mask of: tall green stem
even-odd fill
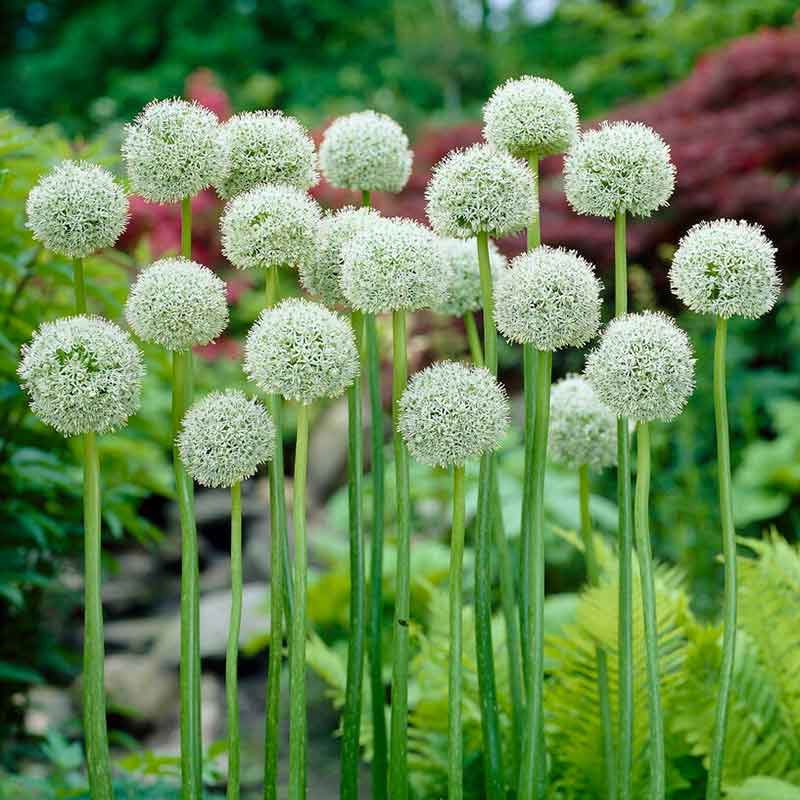
[[[478,330],[474,315],[471,311],[467,311],[463,317],[464,324],[471,356],[474,364],[479,367],[484,365],[482,349]]]
[[[291,628],[290,665],[290,727],[289,800],[304,800],[306,793],[306,766],[307,734],[305,673],[306,669],[306,602],[307,580],[306,521],[306,488],[309,428],[309,407],[301,403],[298,407],[294,475],[293,516],[295,546],[294,577],[293,583],[295,616]]]
[[[655,584],[649,528],[650,450],[649,426],[645,421],[637,424],[637,470],[635,508],[636,544],[640,573],[644,621],[647,670],[650,741],[649,745],[650,767],[650,797],[654,800],[663,800],[665,796],[665,757],[664,726],[659,687],[659,654]]]
[[[533,250],[541,245],[541,227],[540,216],[539,193],[539,160],[537,156],[530,156],[528,159],[528,165],[534,176],[534,186],[536,193],[535,208],[533,216],[527,228],[527,250]]]
[[[227,796],[228,800],[240,800],[240,733],[238,699],[238,655],[242,608],[243,577],[242,560],[242,525],[241,502],[241,485],[238,481],[231,488],[231,540],[230,553],[231,575],[231,608],[226,657],[226,696],[228,727],[228,779]]]
[[[389,796],[394,800],[408,800],[407,752],[408,684],[409,655],[410,651],[409,632],[410,600],[410,509],[408,456],[405,444],[398,427],[399,403],[407,382],[406,315],[404,309],[392,313],[393,333],[393,379],[392,390],[393,412],[393,439],[395,460],[397,507],[397,562],[391,709],[391,729],[389,771]]]
[[[495,677],[492,637],[492,580],[491,557],[492,533],[492,488],[494,484],[494,453],[488,452],[483,455],[480,463],[475,552],[475,597],[476,653],[482,728],[486,797],[490,800],[502,800],[505,796],[505,785]],[[493,375],[497,375],[497,351],[492,280],[487,233],[479,232],[477,242],[483,311],[484,365]]]
[[[617,422],[618,498],[619,528],[618,534],[619,588],[618,630],[619,698],[617,785],[619,800],[632,800],[631,789],[633,726],[633,655],[632,562],[633,540],[631,476],[629,427],[627,418],[619,418]],[[618,211],[615,220],[615,316],[627,314],[627,289],[626,212]]]
[[[734,667],[737,615],[737,580],[736,545],[731,484],[730,448],[726,387],[726,355],[727,319],[717,318],[716,325],[714,364],[714,396],[719,482],[719,491],[725,575],[725,589],[723,609],[723,639],[721,668],[706,800],[718,800],[723,772],[725,740],[729,710],[729,701]]]
[[[600,712],[602,731],[602,740],[606,772],[606,796],[611,800],[615,797],[616,789],[615,761],[607,657],[605,650],[598,646],[596,652],[598,683],[598,703]],[[600,576],[595,546],[589,503],[590,489],[588,465],[580,465],[579,470],[580,527],[585,554],[588,580],[590,586],[598,585]]]
[[[181,202],[181,254],[184,258],[191,259],[192,255],[192,220],[191,197],[184,197]]]
[[[73,261],[73,268],[74,272],[73,277],[76,305],[76,314],[85,314],[87,310],[85,283],[84,259],[76,257]]]
[[[464,471],[463,464],[454,467],[453,482],[453,513],[450,551],[449,596],[450,628],[448,713],[448,800],[463,800],[463,743],[462,720],[462,592],[465,512]]]
[[[365,612],[366,596],[364,550],[362,534],[362,484],[363,462],[362,391],[361,376],[357,376],[348,391],[348,487],[349,509],[350,585],[350,628],[348,645],[347,675],[343,723],[341,785],[340,797],[346,800],[358,800],[359,739],[360,735],[365,634]],[[352,311],[351,322],[358,348],[362,351],[364,322],[362,312]]]
[[[545,585],[544,536],[544,488],[550,405],[550,395],[552,368],[552,351],[538,351],[536,367],[536,403],[530,464],[531,476],[526,476],[525,485],[532,488],[532,522],[529,557],[531,566],[528,615],[531,631],[531,657],[528,674],[527,709],[527,722],[522,764],[519,779],[518,797],[522,800],[543,800],[546,794],[547,770],[544,729],[544,607]]]

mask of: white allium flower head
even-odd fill
[[[777,301],[781,284],[775,261],[775,248],[759,226],[745,221],[723,220],[698,223],[680,241],[670,271],[671,289],[691,310],[727,318],[734,316],[755,319],[770,311]]]
[[[318,204],[304,191],[282,184],[271,184],[259,186],[232,199],[226,205],[220,222],[223,253],[237,269],[256,269],[283,266],[297,268],[312,261],[316,255],[321,214]]]
[[[518,158],[541,157],[565,152],[577,138],[579,124],[578,111],[571,94],[553,81],[545,78],[526,76],[516,79],[512,79],[497,87],[484,108],[484,136],[486,141]]]
[[[597,346],[589,355],[584,373],[600,400],[619,417],[626,417],[636,421],[671,420],[682,411],[694,387],[694,356],[688,336],[665,314],[658,312],[646,312],[617,317],[609,323]]]
[[[482,231],[495,239],[518,232],[529,224],[536,210],[536,187],[535,176],[525,163],[490,145],[477,144],[463,150],[452,151],[436,165],[426,190],[427,215],[435,232],[439,235],[464,239],[472,238]]]
[[[548,453],[554,462],[575,470],[583,465],[599,470],[615,464],[617,439],[616,417],[612,411],[600,401],[588,381],[580,375],[570,375],[553,385],[551,392]]]
[[[369,208],[346,207],[323,217],[320,227],[319,240],[315,257],[301,263],[299,269],[301,282],[306,291],[318,297],[328,306],[347,306],[348,302],[341,289],[341,278],[343,262],[342,248],[358,234],[368,230],[373,223],[381,218],[376,210]]]
[[[388,116],[371,110],[341,116],[331,124],[324,133],[320,148],[320,164],[325,177],[334,187],[362,191],[380,191],[396,193],[404,188],[410,176],[413,155],[409,147],[409,141],[399,124]]]
[[[144,366],[140,351],[127,333],[116,325],[101,318],[79,315],[45,323],[35,332],[30,343],[22,347],[22,357],[18,370],[22,386],[28,395],[32,413],[65,436],[75,436],[89,432],[104,433],[121,427],[139,408]]]
[[[444,467],[463,464],[469,460],[478,458],[485,452],[496,449],[509,424],[509,403],[504,389],[488,370],[452,362],[441,362],[432,365],[412,377],[401,398],[398,426],[412,456],[423,464]]]
[[[274,454],[276,430],[270,414],[262,404],[239,391],[230,389],[207,395],[193,404],[184,417],[177,442],[182,461],[189,475],[199,484],[209,487],[228,487],[252,477],[260,465],[272,459]]]
[[[675,168],[670,159],[670,148],[656,132],[644,124],[627,122],[603,123],[599,128],[583,133],[567,154],[564,165],[565,191],[569,203],[577,213],[612,218],[621,210],[639,217],[648,217],[657,209],[666,205],[674,190]]]
[[[439,313],[454,316],[461,316],[479,310],[482,306],[480,274],[476,240],[467,240],[451,238],[441,238],[438,243],[442,265],[447,277],[447,296],[444,302],[434,305],[433,310]],[[498,280],[507,268],[507,260],[499,251],[494,243],[489,241],[490,264],[494,283]]]
[[[495,317],[498,330],[511,342],[531,344],[539,351],[553,351],[566,347],[582,347],[596,335],[600,323],[601,285],[591,264],[575,252],[546,246],[542,246],[515,258],[508,269],[502,274],[495,287]]]
[[[150,201],[161,203],[173,203],[195,195],[218,181],[222,172],[223,162],[218,120],[214,113],[195,102],[177,99],[150,102],[126,129],[122,147],[122,154],[129,175],[132,191]]]
[[[83,258],[105,248],[113,246],[126,227],[129,215],[128,200],[125,192],[108,170],[87,162],[64,161],[41,179],[28,195],[26,206],[27,220],[26,225],[45,248],[68,258]]]
[[[154,263],[142,271],[131,288],[125,311],[127,321],[134,332],[144,341],[155,343],[171,351],[185,351],[196,345],[205,345],[219,336],[228,324],[228,308],[225,285],[210,269],[190,260],[181,258],[165,258]]]
[[[342,394],[353,381],[359,370],[359,358],[351,326],[345,318],[319,304],[303,299],[288,299],[262,312],[248,334],[245,347],[244,369],[250,379],[263,391],[269,394],[279,394],[288,399],[308,405],[324,397],[333,398]]]
[[[221,196],[227,199],[249,190],[262,183],[283,183],[305,191],[315,185],[319,178],[315,145],[304,126],[297,120],[276,110],[241,113],[234,116],[221,125],[220,132],[223,161],[223,172],[216,186]]]
[[[341,289],[351,307],[370,313],[382,313],[403,309],[411,311],[430,307],[443,301],[446,295],[446,271],[442,269],[436,237],[430,230],[411,219],[379,219],[344,245],[342,249],[343,263],[341,281]]]

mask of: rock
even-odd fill
[[[61,730],[67,722],[74,717],[74,713],[69,694],[58,688],[46,686],[38,686],[31,689],[28,694],[28,705],[25,715],[25,729],[27,733],[36,736],[43,736],[49,731]]]
[[[310,435],[308,469],[308,493],[310,502],[321,501],[343,482],[346,474],[347,454],[348,408],[344,398],[327,407],[320,417],[315,421]]]
[[[122,554],[116,559],[116,570],[103,582],[102,594],[104,606],[109,616],[127,615],[137,609],[148,607],[153,604],[155,587],[159,586],[159,582],[154,579],[158,571],[158,563],[150,553],[139,551],[130,551]]]
[[[146,652],[150,646],[158,637],[167,622],[171,619],[171,615],[127,619],[109,622],[105,624],[104,631],[106,644],[131,651],[141,653]]]

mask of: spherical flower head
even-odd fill
[[[133,331],[144,341],[155,343],[171,351],[185,351],[196,345],[206,345],[218,336],[228,325],[228,308],[224,283],[208,268],[190,260],[179,258],[165,258],[156,262],[141,272],[131,289],[125,310],[126,318]]]
[[[323,217],[319,232],[319,238],[315,257],[300,264],[300,279],[304,288],[312,294],[317,296],[328,306],[347,306],[348,302],[341,289],[341,277],[343,265],[343,246],[359,234],[368,230],[375,221],[381,219],[379,213],[370,208],[362,208],[346,207]]]
[[[303,299],[288,299],[262,313],[248,334],[245,348],[244,369],[250,379],[263,391],[269,394],[279,394],[288,399],[305,404],[309,404],[324,397],[333,398],[342,394],[353,381],[359,370],[359,358],[351,326],[345,318],[319,304]]]
[[[509,404],[505,391],[488,370],[451,362],[439,362],[425,369],[412,377],[401,398],[398,426],[412,456],[422,463],[432,466],[445,467],[464,464],[468,460],[479,458],[483,453],[496,449],[509,424]]]
[[[482,301],[479,264],[476,241],[450,238],[443,238],[438,241],[442,268],[447,277],[447,296],[443,302],[434,306],[436,312],[452,316],[462,316],[469,312],[473,312],[482,308]],[[494,283],[496,282],[507,268],[507,260],[499,251],[493,242],[489,242],[490,265]]]
[[[221,197],[228,199],[249,190],[262,183],[282,183],[304,191],[315,185],[319,179],[315,145],[305,128],[293,117],[285,116],[282,112],[269,110],[243,113],[233,116],[221,126],[220,130],[223,164],[222,176],[216,185]]]
[[[588,381],[583,376],[569,375],[551,387],[548,453],[554,462],[571,469],[576,469],[584,465],[597,470],[616,464],[616,416],[598,398]]]
[[[442,302],[446,296],[446,274],[441,265],[436,237],[426,228],[414,221],[403,219],[379,219],[342,247],[343,262],[341,281],[342,292],[352,308],[371,313],[381,313],[404,309],[410,311],[430,307]]]
[[[674,256],[670,272],[671,289],[691,310],[727,318],[734,316],[755,319],[771,310],[778,298],[781,284],[775,263],[775,248],[760,226],[742,221],[722,220],[697,224],[683,237]]]
[[[259,186],[232,199],[226,205],[220,222],[223,253],[234,266],[240,269],[257,269],[282,266],[297,268],[312,261],[316,255],[321,212],[317,203],[303,191],[287,185],[272,184]]]
[[[274,454],[276,430],[270,415],[261,403],[235,389],[210,394],[194,403],[184,417],[177,441],[181,459],[189,475],[199,484],[209,487],[229,487],[254,475],[259,465],[271,460]]]
[[[26,209],[28,227],[45,248],[68,258],[83,258],[105,248],[113,246],[127,225],[129,214],[128,201],[125,192],[105,168],[85,162],[64,161],[41,179],[28,195]]]
[[[566,347],[582,347],[596,335],[600,323],[601,285],[595,274],[594,267],[585,259],[573,251],[543,246],[516,258],[494,287],[495,317],[498,330],[511,342],[529,344],[542,351],[553,351]]]
[[[426,191],[427,215],[435,232],[439,235],[464,239],[472,238],[482,232],[497,238],[518,232],[529,224],[536,210],[536,178],[525,163],[490,145],[475,145],[467,149],[452,151],[436,165]]]
[[[339,117],[325,131],[320,148],[320,164],[325,178],[335,187],[360,191],[379,191],[397,193],[405,187],[410,175],[413,155],[409,147],[409,141],[399,124],[386,115],[370,110]]]
[[[518,79],[509,80],[496,89],[484,108],[484,137],[490,144],[519,158],[537,158],[565,152],[577,138],[579,121],[577,108],[570,93],[551,80],[539,77],[524,76]]]
[[[617,317],[609,323],[598,345],[590,354],[587,360],[585,375],[600,400],[618,416],[645,422],[653,420],[669,421],[681,412],[694,388],[694,357],[688,336],[665,314],[658,312],[646,312]]]
[[[655,131],[641,123],[619,122],[602,124],[598,129],[589,131],[580,136],[568,153],[564,164],[565,190],[568,201],[577,213],[612,218],[619,212],[626,212],[639,217],[648,217],[657,209],[666,205],[674,190],[675,169],[670,159],[670,148]]]
[[[219,180],[223,166],[223,161],[218,121],[214,113],[196,103],[177,99],[150,102],[134,121],[126,127],[122,150],[133,192],[152,202],[173,203],[195,195]]]
[[[119,428],[138,410],[144,369],[141,354],[129,335],[116,325],[100,318],[80,315],[45,323],[34,334],[30,343],[22,347],[22,357],[18,370],[22,387],[28,394],[31,410],[44,422],[65,436],[74,436],[90,432],[103,433]]]

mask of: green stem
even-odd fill
[[[242,609],[243,574],[242,561],[242,534],[241,485],[238,481],[231,488],[231,543],[230,550],[231,580],[231,608],[226,657],[226,694],[228,729],[228,779],[227,796],[228,800],[240,800],[240,732],[238,702],[238,656]]]
[[[85,282],[84,260],[81,258],[75,258],[73,261],[74,272],[73,279],[75,296],[76,314],[87,314],[87,308]]]
[[[534,187],[536,192],[535,211],[527,230],[527,250],[533,250],[541,245],[540,213],[539,200],[539,160],[537,156],[530,156],[528,159],[528,165],[534,176]]]
[[[632,562],[633,542],[632,501],[629,427],[627,418],[617,418],[617,471],[619,524],[618,541],[619,577],[618,642],[619,684],[618,757],[617,768],[619,800],[632,800],[631,776],[632,772],[633,720],[633,653]],[[620,210],[615,217],[615,316],[620,316],[627,313],[627,286],[626,213]]]
[[[519,605],[522,651],[523,678],[527,687],[529,681],[531,652],[531,623],[529,613],[530,606],[531,540],[533,521],[533,495],[534,491],[532,463],[533,455],[533,429],[536,405],[535,393],[536,379],[536,352],[531,344],[523,344],[523,397],[524,419],[524,448],[523,487],[520,532],[520,600]]]
[[[474,315],[470,310],[464,314],[463,319],[472,360],[475,365],[480,367],[484,365],[482,347],[478,330]]]
[[[397,310],[392,313],[393,333],[393,377],[392,392],[393,414],[393,437],[396,478],[397,512],[397,563],[391,708],[391,727],[389,773],[389,796],[394,800],[408,800],[407,748],[408,692],[410,601],[410,509],[408,456],[405,444],[398,427],[399,411],[399,402],[407,382],[406,325],[406,314],[404,310]]]
[[[104,672],[104,647],[101,584],[101,513],[99,459],[95,432],[90,432],[83,435],[84,451],[84,505],[85,565],[84,588],[84,663],[83,686],[84,718],[87,762],[91,797],[97,800],[111,800],[113,794],[106,721]]]
[[[362,532],[362,490],[363,454],[362,390],[360,375],[356,377],[348,392],[348,486],[349,508],[350,586],[350,631],[348,647],[347,674],[343,723],[340,796],[344,800],[358,800],[358,777],[365,633],[365,609],[366,597],[364,551]],[[358,348],[362,350],[364,323],[362,312],[352,311],[351,322]]]
[[[184,258],[191,259],[192,255],[192,218],[191,197],[184,197],[181,202],[181,254]]]
[[[736,638],[737,604],[736,545],[732,498],[729,433],[726,387],[726,355],[727,319],[717,318],[716,325],[714,364],[714,399],[719,477],[719,491],[725,573],[725,589],[723,609],[723,638],[721,670],[707,790],[707,800],[718,800],[723,772],[725,740],[729,710],[729,703],[733,674]]]
[[[604,649],[598,646],[596,652],[598,683],[598,703],[600,712],[603,748],[606,772],[606,796],[611,800],[615,797],[616,789],[615,759],[610,697],[607,655]],[[580,527],[585,554],[589,586],[598,586],[600,575],[595,546],[589,503],[590,493],[589,470],[587,465],[580,465],[579,470]]]
[[[518,797],[522,800],[541,800],[546,796],[547,768],[544,729],[544,608],[545,586],[544,537],[544,490],[550,406],[550,395],[552,368],[552,351],[537,351],[536,376],[536,404],[530,464],[531,477],[526,476],[525,485],[532,487],[532,521],[529,556],[531,565],[528,615],[531,631],[531,655],[528,674],[527,711],[526,735],[519,781]]]
[[[197,800],[202,790],[202,752],[201,729],[201,673],[199,649],[199,573],[197,535],[194,516],[192,483],[181,461],[176,443],[173,447],[173,457],[181,530],[181,631],[180,662],[182,799]],[[190,403],[192,355],[190,350],[173,352],[172,421],[173,443],[177,437],[185,411]]]
[[[309,406],[301,403],[298,407],[295,454],[293,498],[293,518],[295,547],[294,578],[293,582],[295,618],[291,628],[290,667],[290,723],[289,800],[304,800],[306,793],[306,765],[307,735],[305,671],[306,673],[306,627],[307,556],[306,545],[306,488],[308,453],[309,419]]]
[[[362,193],[362,207],[371,207],[371,192],[365,189]]]
[[[664,728],[659,685],[659,654],[655,584],[649,528],[650,450],[649,426],[647,422],[639,422],[637,428],[637,470],[635,508],[635,529],[641,584],[645,637],[650,738],[649,748],[650,762],[650,797],[654,800],[663,800],[665,796],[665,755]]]
[[[448,758],[449,762],[448,777],[448,800],[463,800],[463,743],[462,720],[462,592],[465,514],[464,471],[463,465],[459,465],[454,468],[453,481],[453,514],[450,552],[449,595],[450,629],[448,712]]]

